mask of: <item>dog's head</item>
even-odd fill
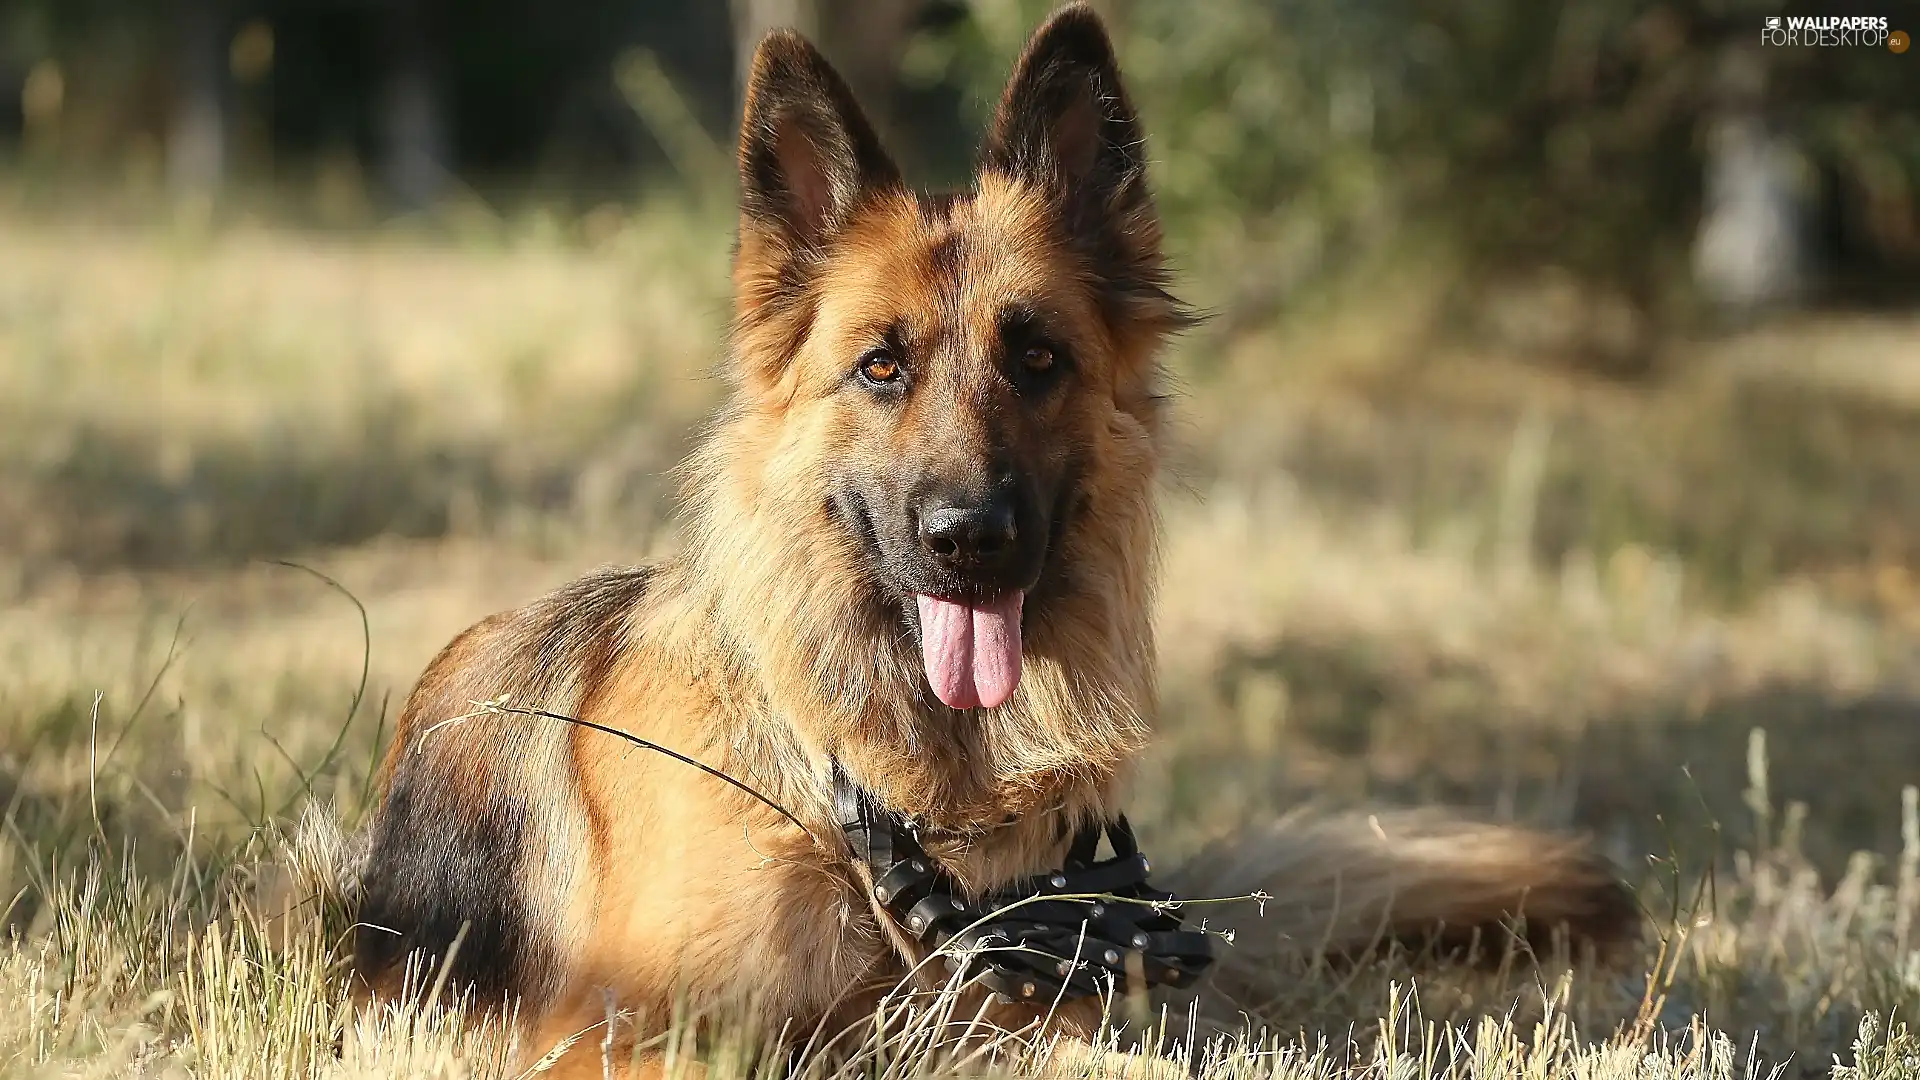
[[[763,501],[783,505],[790,528],[836,536],[835,557],[855,562],[867,604],[913,636],[930,691],[951,708],[998,707],[1022,680],[1023,630],[1080,591],[1108,588],[1091,566],[1072,566],[1077,532],[1124,529],[1116,519],[1149,502],[1160,402],[1155,351],[1186,314],[1165,289],[1159,225],[1147,188],[1144,140],[1101,23],[1087,7],[1069,6],[1038,29],[1017,65],[987,136],[971,190],[934,196],[909,190],[834,68],[798,34],[772,33],[753,58],[739,153],[742,199],[735,277],[737,307],[732,360],[743,412],[778,418],[757,459]]]

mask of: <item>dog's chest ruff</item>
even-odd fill
[[[874,904],[900,935],[943,960],[947,970],[1013,1001],[1055,1002],[1163,985],[1190,986],[1213,961],[1207,933],[1185,928],[1176,897],[1148,884],[1149,865],[1123,815],[1104,826],[1090,825],[1073,836],[1063,867],[1006,885],[970,902],[953,878],[929,856],[912,821],[885,807],[836,768],[833,783],[837,820],[869,883]],[[1103,835],[1114,852],[1107,860],[1096,859]]]

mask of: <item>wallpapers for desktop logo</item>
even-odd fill
[[[1809,46],[1814,47],[1885,47],[1896,53],[1904,53],[1911,42],[1905,31],[1892,30],[1885,16],[1770,16],[1765,18],[1762,34],[1762,45],[1777,47]]]

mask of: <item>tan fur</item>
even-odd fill
[[[1153,493],[1165,429],[1155,350],[1181,314],[1160,286],[1159,233],[1143,188],[1096,124],[1132,122],[1090,14],[1073,8],[1038,36],[1008,90],[976,189],[962,198],[929,201],[901,187],[836,78],[798,37],[774,35],[757,55],[741,162],[749,193],[735,266],[734,397],[686,468],[686,553],[650,571],[604,571],[462,634],[432,663],[409,700],[385,764],[365,883],[369,904],[443,950],[460,919],[468,970],[519,995],[535,1053],[604,1019],[610,1000],[637,1016],[622,1041],[657,1030],[679,1005],[795,1026],[853,1022],[921,958],[915,947],[880,922],[834,821],[831,776],[835,764],[889,806],[929,824],[932,854],[968,889],[985,890],[1059,864],[1071,827],[1119,813],[1128,766],[1144,745],[1157,701],[1151,615],[1157,529]],[[929,698],[916,645],[872,580],[869,551],[829,507],[835,487],[910,460],[957,471],[1003,451],[1043,474],[1073,477],[1044,583],[1026,615],[1023,679],[1006,705],[957,714]],[[1625,924],[1600,918],[1615,888],[1579,846],[1529,833],[1396,817],[1378,834],[1327,821],[1242,841],[1195,868],[1200,893],[1276,890],[1275,919],[1241,941],[1343,948],[1428,927],[1488,927],[1519,911],[1613,935]],[[993,344],[1008,304],[1041,312],[1073,360],[1069,392],[1019,395],[1001,374]],[[846,390],[849,360],[887,333],[902,337],[922,362],[911,398],[887,406]],[[631,732],[737,777],[800,817],[804,831],[749,796],[676,760],[565,723],[475,707],[504,700]],[[1096,82],[1079,102],[1041,93],[1076,47]],[[377,927],[361,957],[372,993],[400,991]],[[1077,168],[1110,187],[1090,206],[1060,176]],[[1086,1035],[1098,1005],[1065,1010],[1054,1029]],[[1079,243],[1089,214],[1109,238],[1097,251]],[[599,1053],[574,1052],[561,1063],[597,1076]],[[993,1016],[1016,1028],[1037,1015],[1009,1007]]]

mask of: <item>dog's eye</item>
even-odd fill
[[[1045,372],[1054,366],[1055,358],[1053,350],[1043,345],[1031,345],[1024,350],[1021,357],[1022,364],[1028,369],[1035,372]]]
[[[873,349],[863,354],[858,361],[858,371],[866,381],[876,384],[883,384],[897,381],[901,374],[901,368],[897,359],[885,349]]]

